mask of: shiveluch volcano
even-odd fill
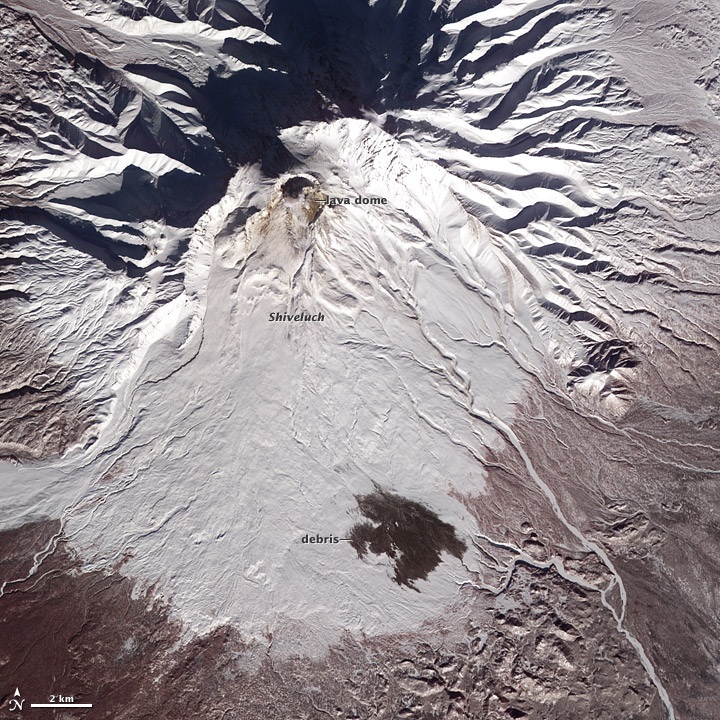
[[[720,11],[703,0],[643,3],[619,0],[14,0],[0,3],[4,55],[0,112],[0,308],[0,714],[4,717],[129,720],[472,720],[718,720],[720,716],[720,312]]]

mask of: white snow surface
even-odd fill
[[[358,119],[288,130],[285,140],[312,174],[332,166],[319,183],[330,195],[388,197],[387,206],[326,206],[311,226],[297,217],[302,200],[282,199],[277,187],[267,189],[268,205],[245,225],[228,222],[213,252],[198,232],[195,263],[186,275],[196,284],[196,303],[187,291],[155,313],[143,332],[120,383],[117,402],[95,446],[69,453],[60,463],[65,478],[51,497],[38,492],[31,510],[65,515],[65,532],[93,567],[125,559],[124,572],[160,586],[187,627],[200,633],[230,621],[250,638],[296,631],[296,621],[312,622],[315,646],[336,640],[344,630],[372,633],[407,630],[436,615],[455,600],[468,574],[457,559],[449,558],[414,592],[390,581],[391,569],[381,559],[361,562],[347,540],[332,546],[300,543],[306,533],[344,537],[358,517],[354,496],[374,491],[374,483],[431,507],[463,536],[476,530],[468,511],[448,493],[482,493],[482,448],[499,441],[495,430],[476,421],[467,411],[489,409],[508,422],[522,393],[523,375],[513,357],[539,363],[531,317],[533,303],[518,271],[494,245],[488,231],[464,210],[444,170],[414,157],[373,124]],[[217,229],[258,178],[252,172],[242,172],[221,204],[208,213],[206,223]],[[32,486],[44,487],[59,465],[21,469],[24,496]],[[269,323],[269,312],[323,312],[324,323]]]

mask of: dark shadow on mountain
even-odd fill
[[[91,214],[123,223],[130,237],[139,222],[157,220],[189,229],[223,194],[237,167],[259,162],[265,175],[273,177],[292,170],[298,162],[280,140],[282,130],[309,121],[330,121],[339,116],[363,117],[367,110],[384,111],[446,102],[440,89],[421,95],[426,73],[440,72],[448,61],[439,62],[449,39],[440,30],[446,22],[495,6],[497,0],[462,0],[450,14],[445,3],[425,0],[268,0],[262,22],[233,0],[192,0],[177,7],[190,19],[200,18],[218,28],[237,26],[261,27],[276,44],[227,38],[222,49],[251,66],[232,72],[222,65],[210,71],[204,84],[196,86],[179,71],[157,65],[129,64],[123,70],[179,87],[168,95],[176,103],[198,111],[209,133],[188,134],[152,97],[142,97],[139,109],[121,136],[124,147],[170,158],[195,171],[172,170],[157,176],[132,166],[123,171],[121,190],[99,196],[64,200]],[[85,55],[65,50],[63,54],[78,72],[108,97],[108,105],[96,108],[91,102],[82,110],[100,122],[113,124],[138,97],[139,89],[121,72]],[[529,28],[512,41],[491,46],[480,59],[459,62],[458,72],[480,76],[535,44],[569,13],[556,11],[529,25],[537,8],[505,23],[513,29]],[[554,67],[530,69],[489,109],[479,127],[495,127],[506,120],[531,91],[554,81],[557,71]],[[69,143],[91,158],[100,158],[113,152],[71,124],[58,121],[57,130]],[[124,250],[97,230],[70,219],[61,221],[83,239],[76,247],[100,246],[100,256]],[[564,209],[537,204],[500,223],[509,232],[541,217],[566,218]],[[472,23],[464,30],[459,52],[468,45],[498,38],[503,30]],[[161,0],[147,4],[147,13],[176,23],[180,18]],[[513,151],[532,147],[544,137],[520,136]],[[469,148],[492,155],[508,153],[508,147]],[[515,184],[536,182],[536,178],[518,179],[498,178]],[[452,135],[450,142],[459,148],[467,141]],[[394,132],[392,119],[385,130]]]
[[[639,362],[634,353],[634,345],[630,342],[614,338],[608,340],[588,343],[586,362],[569,373],[570,377],[583,377],[597,372],[608,373],[620,368],[632,368],[637,366]]]
[[[54,216],[44,210],[32,208],[9,208],[0,210],[0,220],[17,221],[26,225],[44,228],[76,250],[96,258],[113,271],[128,271],[129,266],[134,264],[122,258],[140,260],[146,255],[146,247],[107,238],[94,227],[90,222],[72,218]]]
[[[423,83],[423,68],[437,60],[440,51],[434,39],[432,47],[422,53],[429,36],[436,36],[448,16],[442,6],[436,10],[434,0],[379,0],[372,5],[366,0],[270,0],[266,9],[268,35],[279,41],[293,60],[297,73],[308,78],[308,82],[338,105],[344,115],[357,115],[366,107],[381,113],[385,108],[413,106]]]
[[[224,30],[238,26],[252,27],[258,29],[263,29],[263,23],[240,3],[233,0],[188,0],[188,19],[193,20],[199,19],[217,29]]]

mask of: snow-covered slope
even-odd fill
[[[119,656],[102,656],[111,673],[72,665],[78,695],[104,683],[106,698],[135,676],[164,687],[217,685],[218,698],[263,706],[264,717],[321,717],[315,686],[337,703],[332,717],[712,717],[718,636],[713,527],[717,519],[717,276],[714,72],[702,48],[719,44],[707,7],[666,20],[623,3],[427,1],[310,2],[18,0],[0,11],[12,57],[3,73],[1,223],[3,241],[2,492],[7,548],[0,600],[19,621],[35,612],[59,626],[70,626],[42,593],[52,577],[132,578],[133,590],[107,604],[108,618],[148,616],[135,670],[123,668],[143,632],[127,630]],[[423,642],[434,646],[463,679],[422,680]],[[74,658],[86,656],[106,631],[90,622],[73,635]],[[18,640],[8,665],[12,677],[28,673],[24,640]],[[144,685],[139,680],[123,717],[142,717]],[[368,679],[379,663],[393,679],[382,693]],[[30,556],[22,556],[20,538],[40,521]],[[289,693],[285,709],[269,709],[264,693]],[[242,689],[229,677],[226,652],[243,675]],[[614,675],[605,675],[602,646],[613,656]],[[223,639],[212,660],[190,662]],[[330,681],[322,668],[342,667]]]

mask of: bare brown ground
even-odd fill
[[[6,314],[0,325],[0,415],[4,420],[0,425],[0,458],[26,461],[62,454],[68,447],[82,440],[93,423],[92,410],[75,389],[70,373],[53,361],[44,345],[22,319],[22,308],[18,307],[9,313],[6,300]]]
[[[498,602],[488,594],[469,590],[464,604],[415,635],[356,638],[348,636],[319,661],[274,657],[271,635],[264,644],[246,645],[232,627],[222,627],[185,645],[178,644],[182,627],[169,619],[167,609],[151,592],[133,592],[133,583],[116,572],[83,572],[62,540],[30,579],[8,585],[0,602],[2,648],[0,664],[1,712],[6,714],[16,685],[26,700],[23,718],[106,718],[116,720],[199,718],[215,720],[365,719],[430,718],[499,720],[509,718],[617,720],[623,718],[658,720],[663,714],[656,695],[629,645],[615,631],[607,613],[599,609],[597,595],[564,580],[553,571],[519,565],[507,593]],[[0,534],[0,568],[5,579],[25,577],[36,553],[46,548],[59,529],[59,523],[46,521]],[[28,708],[30,702],[46,701],[51,694],[72,695],[76,702],[93,702],[92,710],[38,710]]]

